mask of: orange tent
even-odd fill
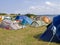
[[[45,23],[50,23],[51,21],[47,16],[43,16],[42,19]]]

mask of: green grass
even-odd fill
[[[27,27],[23,29],[17,30],[10,30],[0,29],[0,45],[47,45],[49,43],[41,40],[39,40],[39,35],[41,35],[46,29],[46,27],[44,26],[42,27],[35,28],[31,27]],[[50,43],[50,45],[60,45],[59,43]]]

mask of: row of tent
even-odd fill
[[[33,20],[30,18],[26,16],[19,15],[14,19],[17,21],[23,22],[22,23],[22,25],[29,24],[34,27],[37,27],[45,25],[47,26],[50,20],[48,20],[50,19],[46,16],[41,17],[45,19],[43,20]]]
[[[27,24],[31,24],[32,23],[32,19],[28,18],[30,17],[24,16],[16,16],[15,20],[13,21],[12,22],[11,17],[4,17],[4,19],[1,18],[0,21],[1,19],[0,27],[3,28],[10,30],[9,29],[15,30],[19,30],[18,29],[26,27],[25,25]],[[21,25],[18,24],[21,22]],[[18,21],[20,22],[17,22]]]
[[[0,27],[8,29],[12,29],[15,30],[26,27],[26,25],[31,25],[29,26],[37,27],[45,25],[49,25],[48,24],[41,20],[36,21],[31,19],[31,18],[28,17],[24,15],[20,15],[16,16],[16,17],[14,21],[11,20],[11,17],[7,16],[3,17],[0,17],[0,23],[1,21],[0,26]]]
[[[43,25],[47,26],[50,22],[51,24],[51,21],[49,17],[45,16],[40,16],[42,17],[36,17],[36,20],[32,22],[32,26],[38,27],[41,26],[45,26]]]

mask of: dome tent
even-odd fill
[[[47,41],[56,42],[60,42],[60,15],[56,16],[53,18],[52,24],[47,28],[47,29],[40,37],[42,40]]]
[[[10,20],[5,19],[5,21],[4,19],[0,25],[0,28],[4,28],[8,30],[16,30],[20,29],[20,25],[19,27],[18,23],[15,22]]]
[[[43,16],[41,17],[42,21],[43,21],[47,24],[49,24],[51,21],[49,17],[47,16]]]
[[[15,20],[17,20],[21,21],[23,25],[26,24],[31,24],[33,22],[32,19],[26,16],[22,15],[17,15],[19,16],[16,16]]]
[[[47,26],[49,24],[47,24],[43,21],[39,20],[37,21],[33,21],[31,25],[32,26],[34,27],[45,26],[43,25]]]

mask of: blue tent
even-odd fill
[[[40,39],[44,40],[44,41],[50,41],[51,40],[51,42],[60,42],[60,15],[54,17],[53,20],[50,26],[47,28],[47,30],[40,36]],[[52,37],[53,37],[53,38]],[[52,39],[51,38],[52,38]]]
[[[23,25],[27,24],[31,24],[33,22],[32,19],[26,16],[22,15],[17,15],[19,16],[16,16],[15,20],[19,20],[23,22],[22,23]]]

